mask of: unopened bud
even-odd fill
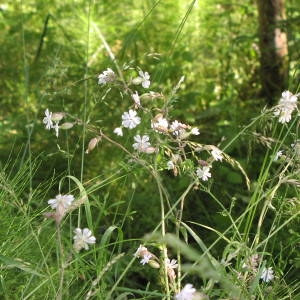
[[[156,269],[160,268],[160,264],[156,261],[154,260],[150,260],[148,263],[151,267]]]
[[[141,84],[143,80],[141,77],[137,77],[132,80],[132,84],[137,85]]]
[[[84,152],[87,154],[95,148],[100,140],[100,137],[94,137],[96,138],[92,138],[89,143],[88,146],[87,150]]]
[[[142,152],[148,153],[146,154],[151,154],[155,152],[156,150],[156,148],[152,147],[148,147]]]
[[[190,133],[188,132],[183,132],[185,133],[181,133],[178,137],[178,138],[183,140],[184,139],[188,138],[190,135]]]
[[[204,166],[208,166],[209,165],[206,161],[202,160],[198,160],[199,165]]]
[[[164,96],[161,94],[156,92],[150,91],[149,93],[145,93],[140,96],[140,99],[143,100],[153,100],[158,98],[162,98]]]
[[[54,112],[53,114],[52,112],[51,120],[55,122],[58,122],[62,120],[65,115],[65,113],[61,112]]]
[[[75,124],[68,122],[63,123],[61,126],[60,124],[60,129],[67,130],[73,127],[74,125]]]

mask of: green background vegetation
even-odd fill
[[[44,128],[42,121],[45,109],[64,112],[97,125],[109,136],[120,123],[120,116],[129,106],[118,90],[113,89],[106,95],[107,90],[97,85],[97,76],[108,67],[115,68],[100,37],[103,36],[113,52],[120,66],[139,67],[151,74],[151,90],[169,94],[184,74],[185,80],[174,102],[170,117],[200,128],[201,135],[194,138],[199,142],[223,146],[239,134],[244,126],[260,113],[267,101],[261,96],[259,70],[258,26],[256,2],[251,0],[155,1],[75,1],[15,1],[11,0],[0,3],[0,105],[0,177],[0,213],[1,225],[0,252],[13,260],[7,262],[2,256],[2,264],[13,266],[0,275],[0,297],[5,295],[11,300],[14,294],[26,298],[36,288],[34,299],[53,298],[56,282],[55,232],[49,221],[42,216],[48,200],[58,193],[59,180],[66,175],[75,176],[82,182],[91,199],[95,233],[98,240],[113,224],[117,229],[111,231],[110,238],[119,242],[111,245],[104,239],[101,259],[97,261],[96,270],[102,270],[115,254],[128,251],[133,253],[141,238],[160,222],[159,196],[150,176],[141,169],[127,163],[129,159],[112,145],[103,142],[89,155],[83,154],[88,142],[94,135],[83,130],[83,126],[77,125],[72,130],[61,133],[58,139]],[[253,184],[248,192],[242,175],[228,165],[220,165],[215,169],[211,191],[236,218],[241,214],[249,202],[267,151],[268,124],[262,123],[241,135],[225,152],[241,162]],[[292,294],[299,269],[299,232],[299,221],[293,221],[270,242],[270,252],[279,254],[272,257],[290,287],[286,287]],[[230,225],[226,214],[207,192],[191,191],[186,202],[183,219],[205,224],[222,232]],[[288,0],[286,4],[287,20],[282,24],[288,35],[289,57],[289,90],[296,93],[300,79],[300,1]],[[83,297],[94,276],[88,254],[82,261],[77,261],[68,271],[67,277],[70,288],[66,299]],[[124,278],[121,285],[128,288],[144,290],[149,279],[157,290],[158,282],[152,269],[147,274],[135,263],[130,274]],[[162,177],[171,199],[178,199],[189,183],[187,177],[177,178],[165,170]],[[111,288],[126,265],[127,260],[120,260],[113,272],[103,277],[101,290],[105,291]],[[53,275],[46,285],[39,288],[40,278],[34,276],[34,266],[24,267],[16,258],[29,262]],[[200,226],[189,224],[209,246],[217,238],[216,234]],[[211,250],[214,256],[221,259],[226,242],[220,242]],[[65,180],[64,192],[77,188],[73,181]],[[69,243],[75,223],[69,218],[70,229],[65,238]],[[268,235],[272,221],[272,214],[266,222],[263,234]],[[287,145],[295,141],[295,134],[284,139]],[[42,254],[47,247],[54,251],[44,258]],[[171,232],[175,225],[169,219],[168,227]],[[299,195],[295,188],[289,196]],[[287,220],[293,211],[281,217]],[[130,135],[125,145],[131,146]],[[195,282],[202,283],[195,274]]]

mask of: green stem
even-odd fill
[[[61,231],[60,224],[58,224],[56,225],[57,231],[57,236],[59,251],[59,259],[58,257],[59,265],[59,286],[57,295],[56,299],[58,300],[62,300],[62,296],[64,277],[64,254],[61,237]]]

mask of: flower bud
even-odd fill
[[[55,122],[58,122],[62,120],[65,115],[65,113],[61,112],[54,112],[53,114],[52,112],[51,120]]]
[[[152,147],[148,147],[142,151],[146,153],[148,154],[151,154],[155,152],[156,150],[156,148]]]
[[[73,127],[74,125],[74,123],[67,122],[63,123],[61,126],[60,124],[60,129],[67,130]]]
[[[163,98],[163,95],[159,93],[151,91],[149,93],[145,93],[140,96],[140,99],[143,100],[153,100],[159,98]]]
[[[100,137],[94,137],[96,138],[92,138],[89,143],[88,146],[87,150],[84,152],[87,154],[95,148],[100,140]]]
[[[149,265],[153,268],[157,269],[160,268],[160,264],[156,261],[155,260],[151,260],[148,262],[148,266]]]
[[[204,166],[209,166],[208,162],[207,162],[203,160],[198,160],[199,165]]]
[[[143,80],[141,77],[137,77],[132,80],[132,84],[137,85],[141,84]]]

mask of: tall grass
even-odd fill
[[[26,145],[20,159],[9,159],[1,165],[0,176],[0,269],[0,296],[6,299],[236,299],[296,299],[300,296],[297,275],[299,248],[299,194],[300,178],[299,110],[296,104],[290,121],[279,122],[276,113],[282,106],[263,110],[247,124],[231,130],[234,134],[227,137],[209,140],[205,125],[193,123],[197,118],[185,117],[185,110],[176,113],[176,107],[186,105],[179,102],[182,89],[188,89],[184,76],[162,88],[161,80],[167,73],[167,62],[157,67],[146,68],[147,64],[126,61],[125,53],[117,57],[101,27],[96,21],[96,5],[90,0],[86,5],[85,14],[73,7],[73,12],[79,15],[85,37],[78,41],[83,44],[81,75],[66,86],[54,89],[55,93],[70,90],[83,96],[81,105],[69,103],[69,99],[52,102],[56,98],[39,97],[38,108],[31,110],[29,72],[26,33],[22,28],[22,40],[24,75],[23,88],[26,104]],[[168,50],[169,56],[173,55],[197,1],[191,1],[180,21]],[[95,46],[94,37],[107,53],[106,67],[98,71],[99,85],[92,65],[99,49]],[[150,6],[136,31],[150,20],[159,5],[159,1]],[[74,230],[88,228],[92,233],[82,239]],[[53,113],[43,120],[42,113],[47,108]],[[63,197],[72,196],[76,199],[69,204]],[[240,151],[247,160],[233,157]],[[35,136],[38,140],[38,147],[31,147]],[[151,83],[147,83],[146,71],[150,73]],[[55,72],[56,67],[54,62],[48,69]],[[126,112],[131,115],[130,126],[127,119]],[[49,125],[49,131],[45,130],[43,122]],[[133,41],[138,32],[131,32]],[[250,152],[255,142],[254,149],[260,153]]]

